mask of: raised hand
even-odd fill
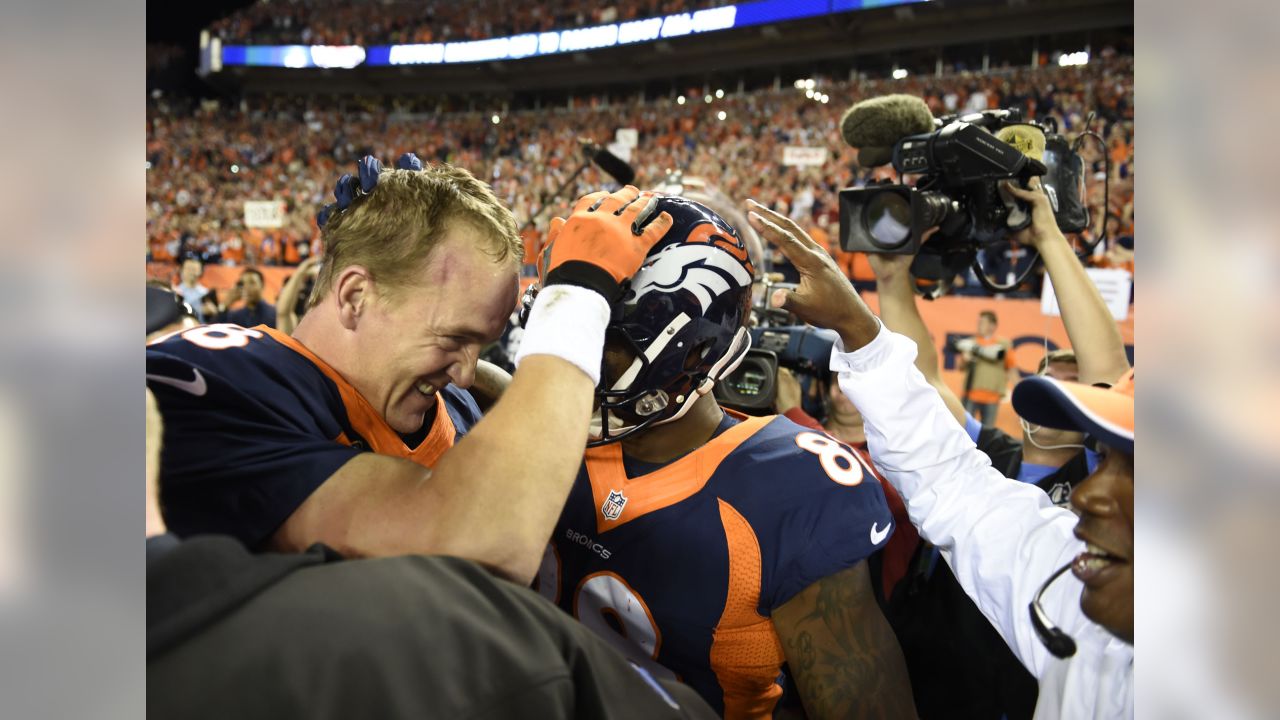
[[[834,330],[840,334],[846,351],[852,351],[870,342],[879,331],[879,324],[830,255],[792,220],[754,201],[750,201],[748,219],[760,233],[782,252],[799,273],[800,281],[796,290],[774,290],[769,303],[793,313],[802,321],[815,326]]]

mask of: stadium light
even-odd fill
[[[234,164],[230,167],[230,171],[234,174],[238,174],[238,173],[240,169],[238,165]]]
[[[805,94],[806,98],[812,99],[813,98],[815,93],[812,89],[806,89]]]
[[[722,110],[717,113],[717,115],[718,119],[722,121],[726,120],[727,115],[726,111]]]
[[[723,89],[717,89],[715,93],[716,98],[719,99],[723,98],[725,93]]]
[[[1086,51],[1071,53],[1063,53],[1059,58],[1058,64],[1063,67],[1072,66],[1079,66],[1086,65],[1089,60],[1089,53]]]
[[[491,118],[491,120],[492,124],[497,125],[500,123],[500,117],[498,114],[494,114]]]
[[[805,88],[811,90],[816,87],[816,81],[813,79],[807,79],[804,84]]]
[[[829,96],[825,95],[824,94],[821,100],[822,104],[827,104],[829,101]]]
[[[892,73],[892,78],[899,80],[904,79],[909,76],[909,72],[905,69],[899,68],[895,68]]]
[[[804,79],[797,79],[794,83],[794,87],[799,90],[804,88],[805,90],[806,84]]]
[[[677,104],[682,105],[686,104],[686,98],[684,95],[680,95],[677,99]]]
[[[708,94],[704,96],[704,102],[708,104],[710,104],[713,100],[712,95]]]

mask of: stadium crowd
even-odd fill
[[[339,0],[262,0],[211,25],[210,32],[227,43],[355,45],[423,43],[476,40],[527,33],[567,29],[667,15],[729,4],[727,0],[626,0],[610,3],[595,3],[584,0],[559,0],[553,3],[529,3],[516,0],[475,0],[463,3],[441,0],[377,2],[373,0],[346,2]]]
[[[366,153],[389,158],[410,150],[426,160],[465,166],[487,181],[521,224],[538,212],[581,159],[579,137],[609,144],[619,128],[636,128],[639,142],[629,155],[640,186],[655,186],[673,170],[710,179],[729,197],[754,197],[779,207],[827,242],[835,239],[837,189],[866,182],[873,174],[857,167],[854,152],[839,141],[839,114],[852,102],[884,93],[902,92],[921,95],[936,114],[1000,107],[1018,107],[1034,117],[1053,117],[1069,139],[1081,132],[1088,111],[1099,114],[1094,127],[1106,140],[1110,162],[1110,204],[1102,213],[1102,152],[1094,142],[1084,143],[1080,152],[1093,166],[1089,195],[1096,224],[1108,223],[1109,243],[1096,249],[1095,263],[1133,268],[1133,58],[1104,51],[1084,67],[1001,68],[982,75],[965,72],[900,79],[817,80],[817,87],[831,102],[816,102],[794,87],[719,95],[716,88],[686,90],[678,99],[591,98],[563,106],[496,114],[490,111],[435,114],[404,99],[384,103],[371,98],[334,105],[283,97],[250,100],[240,106],[194,105],[161,97],[147,103],[147,259],[166,263],[192,254],[208,262],[229,265],[297,265],[319,249],[314,213],[328,198],[338,171]],[[244,227],[245,200],[280,200],[288,209],[280,229]],[[826,147],[832,154],[822,167],[787,167],[781,163],[785,146]],[[593,166],[584,172],[552,211],[565,212],[568,200],[611,181]],[[841,254],[837,257],[853,280],[874,281],[864,257]],[[531,254],[538,247],[540,227],[525,236]]]

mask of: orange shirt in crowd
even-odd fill
[[[224,263],[238,265],[244,265],[245,253],[244,243],[238,235],[231,234],[223,244],[221,253]]]
[[[161,237],[152,239],[150,245],[153,262],[173,262],[175,259],[169,251],[167,238]]]
[[[242,237],[243,242],[246,253],[253,258],[253,264],[265,264],[262,255],[262,245],[265,235],[261,228],[249,228]]]
[[[298,250],[297,241],[291,237],[285,237],[283,241],[283,260],[285,265],[298,265],[301,261],[301,256]]]

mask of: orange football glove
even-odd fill
[[[617,299],[622,282],[630,277],[639,269],[652,246],[667,233],[674,222],[666,212],[653,219],[657,196],[651,192],[642,192],[631,185],[613,193],[595,192],[581,198],[567,221],[554,219],[548,232],[548,258],[546,263],[545,284],[573,284],[596,290],[611,302]]]

